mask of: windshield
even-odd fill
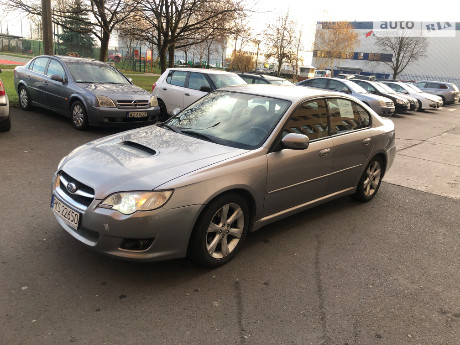
[[[417,92],[418,93],[422,93],[423,91],[421,90],[416,86],[412,84],[406,84],[408,83],[404,84],[410,89],[411,89]]]
[[[354,93],[359,93],[364,94],[368,93],[364,88],[357,84],[355,82],[342,80]]]
[[[220,144],[245,149],[254,149],[261,146],[290,105],[290,101],[260,96],[223,91],[221,92],[214,92],[204,97],[168,121],[166,125],[173,129],[186,135],[194,136]]]
[[[271,85],[272,84],[281,85],[292,85],[294,84],[290,82],[290,81],[282,79],[278,79],[280,80],[270,80]]]
[[[125,84],[129,84],[129,81],[119,72],[115,69],[108,65],[104,64],[95,63],[75,62],[67,63],[67,66],[75,82],[80,83],[102,83]]]
[[[246,84],[246,83],[242,78],[235,74],[208,74],[208,75],[211,79],[215,85],[217,89],[224,87],[238,85]]]
[[[382,83],[374,83],[377,85],[386,92],[383,93],[393,94],[396,94],[396,92],[388,86]]]

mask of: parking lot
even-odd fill
[[[460,299],[458,245],[460,238],[460,103],[420,113],[415,112],[394,116],[398,153],[393,167],[385,178],[378,195],[370,203],[362,204],[343,198],[267,226],[249,235],[239,255],[227,265],[213,270],[198,267],[186,259],[144,264],[125,262],[98,255],[86,249],[61,229],[50,210],[51,179],[60,159],[78,145],[117,131],[109,129],[92,129],[86,132],[76,131],[67,118],[42,110],[28,112],[11,108],[12,130],[0,135],[1,217],[0,240],[0,344],[9,344],[334,344],[460,344]]]

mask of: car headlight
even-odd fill
[[[170,198],[173,192],[170,190],[168,191],[164,191],[144,192],[140,191],[126,192],[114,193],[101,202],[100,207],[116,210],[123,214],[128,215],[138,211],[147,211],[159,208],[165,204]]]
[[[105,107],[114,108],[115,106],[113,100],[106,96],[96,96],[98,102],[97,106],[100,107]]]
[[[403,105],[407,103],[405,101],[400,99],[396,99],[396,103],[399,104]]]
[[[64,156],[60,161],[58,164],[57,169],[58,170],[60,170],[64,162],[68,156]]]
[[[379,100],[379,105],[382,106],[386,106],[386,102],[382,100]]]
[[[150,106],[153,107],[157,107],[158,105],[158,101],[156,97],[152,95],[150,99]]]

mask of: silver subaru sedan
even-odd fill
[[[272,222],[335,198],[350,195],[360,201],[369,201],[376,195],[384,175],[392,165],[395,155],[395,135],[393,121],[382,118],[362,102],[345,94],[294,86],[260,85],[242,85],[223,88],[207,95],[164,123],[121,133],[97,140],[77,148],[62,159],[54,176],[51,206],[58,223],[77,240],[101,253],[130,260],[154,261],[188,256],[197,263],[211,267],[227,263],[239,250],[248,232],[256,230]]]

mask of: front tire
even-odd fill
[[[24,86],[20,86],[18,90],[19,102],[21,109],[26,110],[26,111],[31,109],[31,100],[30,95],[26,87]]]
[[[381,158],[376,156],[369,162],[361,177],[356,190],[355,194],[353,194],[353,198],[359,201],[366,202],[370,201],[377,193],[380,186],[383,175],[383,163]]]
[[[72,124],[77,130],[81,130],[82,131],[88,128],[88,121],[85,107],[84,106],[80,101],[74,101],[76,102],[72,103],[71,110],[71,120]]]
[[[240,195],[236,193],[229,193],[221,196],[211,202],[204,210],[200,216],[191,235],[188,252],[190,259],[201,265],[209,267],[215,267],[220,266],[226,263],[236,254],[245,238],[250,224],[250,214],[247,201]]]
[[[422,106],[422,102],[419,100],[418,99],[418,104],[419,106],[417,111],[422,112],[423,110]]]

